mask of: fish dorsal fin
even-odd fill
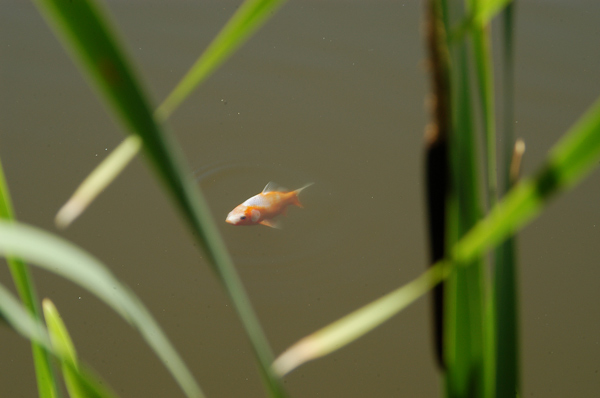
[[[265,187],[262,192],[262,193],[275,192],[275,191],[280,192],[287,192],[288,190],[271,181],[265,186]]]

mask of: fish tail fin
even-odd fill
[[[297,206],[301,208],[303,208],[303,206],[299,200],[298,197],[299,193],[310,186],[314,184],[315,183],[309,183],[304,186],[294,191],[293,190],[294,194],[292,203]]]

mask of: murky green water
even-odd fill
[[[424,71],[420,2],[292,1],[171,117],[170,122],[209,201],[274,351],[278,353],[301,337],[419,275],[426,263],[422,174],[422,132],[427,119],[423,104],[428,82]],[[249,346],[230,305],[167,198],[140,161],[135,162],[65,236],[99,257],[144,300],[184,357],[209,397],[265,396]],[[123,137],[29,1],[1,0],[0,5],[0,153],[20,220],[54,231],[52,220],[57,210],[84,177]],[[556,201],[544,215],[521,233],[521,266],[524,396],[595,396],[600,386],[600,330],[597,253],[600,236],[599,176],[595,174],[573,193]],[[518,20],[516,132],[528,143],[523,171],[532,173],[550,147],[600,93],[599,6],[594,1],[524,1]],[[304,366],[285,378],[285,385],[293,397],[439,396],[440,384],[430,346],[428,302],[424,298],[390,322],[346,349]],[[183,394],[135,331],[85,291],[50,274],[34,272],[41,297],[50,297],[60,310],[83,360],[97,370],[124,397],[175,397]],[[144,1],[109,1],[109,8],[156,104],[163,99],[235,9],[238,2]],[[291,209],[281,231],[263,227],[237,228],[224,223],[225,216],[236,205],[256,193],[270,180],[293,189],[315,181],[303,194],[304,209]],[[0,329],[0,384],[3,397],[35,397],[35,384],[28,343],[4,328]],[[0,280],[8,284],[8,273],[2,268]]]

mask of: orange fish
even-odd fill
[[[290,205],[295,205],[302,208],[303,207],[298,198],[298,194],[313,183],[308,184],[301,188],[289,192],[283,188],[279,187],[274,182],[269,182],[265,187],[262,192],[248,199],[244,202],[233,209],[226,218],[226,222],[235,225],[253,225],[260,224],[275,228],[280,228],[277,222],[272,219],[280,214],[286,214],[286,208]]]

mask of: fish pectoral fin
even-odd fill
[[[257,209],[252,209],[251,214],[251,218],[252,222],[256,222],[260,217],[261,215],[260,211],[256,210]]]
[[[273,228],[277,229],[281,229],[281,224],[280,222],[269,219],[265,219],[261,221],[260,224]]]

